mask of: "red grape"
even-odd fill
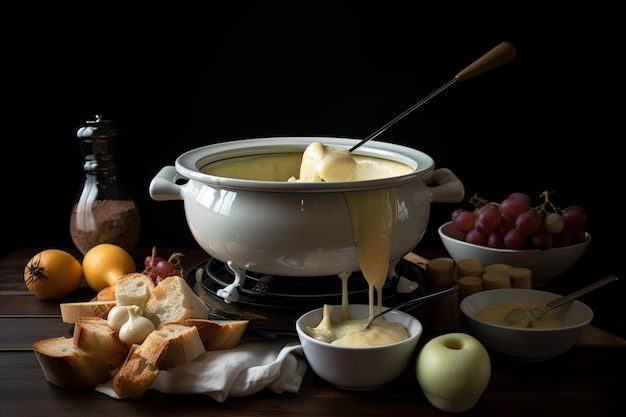
[[[557,234],[553,235],[553,247],[560,247],[569,246],[571,243],[571,239],[569,233],[565,230],[563,230],[563,231]]]
[[[504,234],[499,228],[495,228],[488,236],[487,242],[487,246],[494,248],[503,249],[507,248],[506,247],[504,240]]]
[[[526,244],[527,239],[527,235],[519,232],[517,229],[513,228],[507,232],[504,236],[504,241],[506,248],[516,250],[523,249]]]
[[[161,258],[156,258],[153,266],[153,270],[160,276],[165,278],[173,275],[177,275],[178,271],[176,267],[170,262],[166,260]]]
[[[480,208],[476,217],[476,228],[482,233],[486,235],[490,233],[497,228],[501,221],[502,216],[499,207],[492,204],[488,204]]]
[[[571,229],[578,228],[582,228],[587,225],[588,219],[588,214],[584,208],[580,206],[573,205],[565,208],[562,215],[564,223],[566,228]]]
[[[453,220],[456,229],[464,233],[466,233],[475,227],[476,213],[465,210],[460,211]]]
[[[159,277],[156,273],[152,272],[143,272],[150,277],[155,285],[158,285],[159,282],[162,281],[163,278]]]
[[[517,218],[517,216],[529,208],[531,204],[531,199],[526,193],[516,192],[511,194],[501,202],[500,208],[503,215],[513,219]]]
[[[469,243],[472,243],[477,245],[486,246],[487,240],[487,235],[482,233],[478,230],[474,228],[467,233],[465,237],[465,241]]]
[[[584,242],[586,239],[586,234],[583,228],[573,228],[566,231],[568,232],[570,239],[570,244],[575,244]]]
[[[460,208],[458,208],[454,210],[451,215],[451,220],[454,221],[458,215],[459,214],[466,211],[467,210]]]
[[[146,268],[144,272],[145,273],[150,276],[154,283],[157,284],[164,279],[170,276],[182,276],[182,271],[178,267],[168,260],[158,257],[147,256],[144,260],[144,265]]]
[[[543,203],[532,207],[532,201],[528,194],[517,192],[509,194],[500,204],[494,203],[475,195],[470,201],[476,208],[472,211],[465,209],[455,209],[451,216],[452,222],[457,230],[462,233],[466,242],[494,248],[505,248],[517,250],[529,248],[544,250],[554,247],[561,247],[585,241],[587,235],[584,228],[588,221],[588,214],[583,207],[574,205],[569,206],[562,210],[548,199],[551,192],[543,191]]]
[[[511,229],[515,227],[515,220],[509,217],[503,215],[501,219],[501,224],[500,222],[499,228],[502,233],[503,234],[507,232]]]
[[[534,248],[544,250],[550,249],[553,245],[554,239],[552,234],[542,225],[531,237],[531,240]]]
[[[518,215],[518,217],[515,220],[515,229],[519,232],[526,235],[531,235],[537,231],[541,224],[543,220],[542,216],[538,212],[533,209],[528,209]]]

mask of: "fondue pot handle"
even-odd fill
[[[164,166],[152,180],[149,187],[149,193],[152,199],[156,201],[183,200],[182,191],[182,186],[176,183],[177,180],[186,178],[178,174],[174,166]]]
[[[431,195],[431,202],[457,203],[463,200],[465,194],[463,184],[453,172],[446,168],[441,168],[435,170],[424,179],[426,186],[430,189]]]

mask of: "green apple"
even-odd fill
[[[416,374],[419,385],[427,400],[435,407],[443,411],[454,413],[460,413],[469,410],[476,404],[488,385],[491,375],[491,363],[488,353],[482,343],[472,336],[464,333],[450,333],[435,337],[424,345],[418,355],[416,362]]]

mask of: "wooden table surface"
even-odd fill
[[[204,416],[328,416],[439,416],[450,415],[431,406],[420,391],[415,376],[413,361],[401,377],[378,390],[362,392],[343,391],[333,387],[308,370],[298,393],[277,394],[268,390],[243,398],[229,398],[222,404],[202,395],[166,395],[152,390],[141,400],[116,400],[95,391],[75,391],[59,388],[46,381],[32,349],[32,342],[45,338],[71,335],[72,326],[61,322],[58,301],[45,301],[38,299],[25,288],[22,273],[27,260],[43,248],[22,248],[0,261],[0,416],[43,415],[47,417],[64,416],[165,415]],[[618,415],[618,409],[622,409],[626,385],[626,318],[623,309],[624,282],[621,280],[580,298],[596,313],[591,328],[574,348],[562,356],[544,362],[530,363],[515,362],[491,352],[492,372],[490,383],[476,406],[464,415],[497,416],[565,416]],[[602,254],[589,250],[572,270],[544,288],[561,294],[573,290],[614,271]],[[184,265],[189,268],[205,260],[209,257],[200,249],[176,250],[185,253]],[[95,294],[83,284],[76,293],[63,301],[86,301]],[[416,351],[438,333],[425,323],[425,331]],[[150,253],[150,249],[137,249],[133,254],[139,262]],[[417,251],[423,257],[446,256],[439,251]],[[159,248],[159,253],[168,254],[173,251]],[[77,255],[74,249],[66,249]]]

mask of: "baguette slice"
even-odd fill
[[[193,326],[197,328],[200,338],[202,342],[205,347],[209,344],[210,340],[214,338],[219,332],[222,326],[217,322],[212,320],[206,319],[185,319],[179,322],[179,323],[186,326]]]
[[[163,339],[167,347],[157,362],[157,366],[162,370],[171,369],[195,359],[206,351],[199,334],[197,327],[193,326],[191,327],[175,323],[166,323],[158,330],[151,333],[147,338],[156,339]],[[148,346],[144,347],[150,351],[152,347]],[[145,344],[145,340],[142,344],[142,350]]]
[[[248,324],[248,320],[220,320],[198,319],[185,319],[180,322],[181,324],[193,326],[197,327],[201,339],[207,351],[229,349],[237,346],[246,329]]]
[[[186,319],[193,318],[199,318],[206,319],[210,311],[208,307],[193,291],[182,277],[178,276],[171,276],[161,281],[152,291],[151,296],[147,302],[143,314],[152,321],[157,329],[166,323],[171,322],[179,322]]]
[[[79,317],[95,317],[106,318],[110,310],[116,305],[116,301],[87,301],[83,302],[60,303],[60,310],[63,322],[67,323],[74,324]]]
[[[196,327],[173,323],[167,323],[159,329],[151,332],[141,345],[134,344],[130,349],[129,355],[113,377],[111,383],[112,388],[119,397],[123,398],[138,399],[144,396],[149,389],[161,370],[171,369],[195,359],[202,354],[205,350]]]
[[[137,305],[143,312],[155,286],[152,280],[148,275],[141,273],[128,273],[119,278],[115,284],[115,298],[118,305]]]
[[[208,343],[204,343],[207,350],[222,350],[234,348],[238,344],[246,329],[248,324],[248,320],[219,320],[218,322],[221,326],[219,331]]]
[[[99,317],[81,317],[76,320],[73,335],[73,341],[74,345],[99,359],[109,365],[113,369],[117,368],[122,365],[128,354],[129,348],[120,340],[116,331],[109,326],[107,320]]]
[[[111,381],[111,388],[120,398],[139,399],[143,397],[157,377],[160,371],[153,362],[151,363],[144,359],[138,351],[141,345],[133,344],[130,348],[128,357],[124,363],[113,377]]]
[[[114,301],[116,300],[115,293],[115,285],[110,286],[106,287],[98,292],[96,296],[94,301]]]
[[[46,379],[52,384],[69,389],[85,389],[94,387],[111,379],[111,373],[107,364],[91,354],[75,346],[72,338],[60,337],[39,340],[32,345]]]

